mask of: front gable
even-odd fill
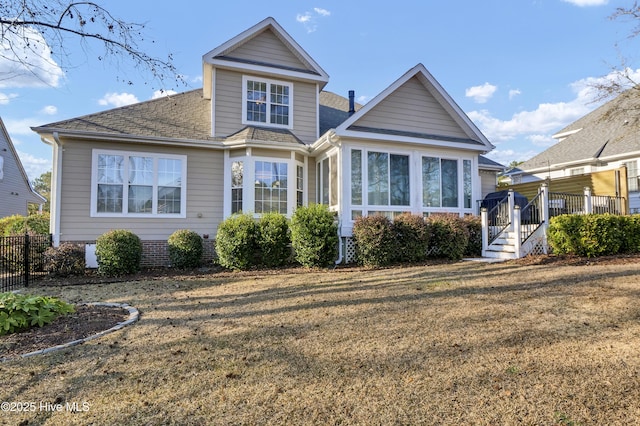
[[[224,69],[251,73],[265,76],[318,83],[322,89],[328,82],[329,76],[313,59],[273,18],[269,17],[207,53],[203,57],[203,94],[208,100],[211,96],[214,69]]]
[[[493,146],[426,69],[422,64],[418,64],[338,127],[335,132],[340,136],[345,136],[383,140],[391,138],[400,141],[428,145],[454,147],[485,152],[494,148]]]

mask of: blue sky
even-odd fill
[[[626,64],[636,71],[638,58],[633,56],[637,41],[627,39],[634,22],[608,19],[616,7],[631,6],[632,0],[467,0],[449,1],[401,0],[390,2],[316,0],[224,1],[185,1],[178,7],[151,0],[102,2],[114,14],[127,21],[146,23],[146,36],[155,43],[141,42],[141,48],[158,57],[172,52],[175,63],[189,85],[176,90],[181,91],[201,87],[202,55],[268,16],[274,17],[284,28],[331,76],[325,89],[347,97],[348,90],[355,90],[357,99],[363,103],[371,99],[417,63],[423,63],[496,147],[489,157],[504,164],[517,160],[526,160],[554,143],[551,135],[595,108],[590,84],[605,76],[625,58]],[[0,113],[31,180],[51,168],[51,149],[40,141],[30,127],[100,111],[129,103],[151,99],[157,86],[144,83],[145,76],[131,69],[134,85],[123,84],[117,77],[129,72],[125,60],[116,71],[114,64],[100,62],[95,57],[102,53],[100,47],[84,47],[71,38],[67,47],[69,69],[63,72],[54,64],[49,64],[39,80],[25,72],[6,79],[6,64],[0,63]]]

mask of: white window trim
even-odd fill
[[[297,206],[297,182],[296,178],[297,166],[303,166],[303,204],[307,206],[307,179],[308,181],[306,164],[295,159],[295,153],[291,154],[291,158],[260,156],[252,156],[250,152],[243,156],[237,156],[231,157],[225,151],[225,167],[224,188],[223,192],[224,196],[224,202],[223,213],[225,218],[231,216],[231,173],[232,163],[238,161],[243,161],[243,188],[242,212],[251,214],[255,218],[260,218],[262,214],[255,212],[255,163],[258,161],[282,163],[287,163],[287,211],[286,216],[290,218]]]
[[[253,76],[243,75],[242,82],[242,124],[279,128],[293,129],[293,123],[294,117],[293,110],[294,88],[292,83],[283,81],[267,79]],[[287,86],[289,89],[289,116],[288,125],[274,124],[269,122],[270,116],[270,99],[267,99],[267,110],[266,114],[267,118],[267,122],[247,121],[247,81],[253,81],[262,82],[267,84],[267,97],[269,98],[271,84]]]
[[[367,146],[354,144],[345,149],[346,154],[344,162],[345,176],[349,176],[349,185],[343,186],[345,207],[343,211],[345,222],[354,223],[351,217],[351,210],[359,210],[365,215],[372,211],[385,211],[397,213],[408,212],[421,215],[425,213],[454,213],[465,214],[474,212],[474,199],[478,197],[480,181],[478,170],[477,160],[472,156],[461,155],[457,156],[449,152],[439,151],[408,150],[394,149],[377,145]],[[367,152],[381,152],[389,154],[409,156],[411,190],[410,201],[410,206],[387,206],[369,205],[367,197],[368,173]],[[432,157],[440,159],[455,160],[458,164],[458,207],[422,207],[422,157]],[[362,205],[351,205],[351,188],[350,184],[351,168],[351,150],[359,150],[363,153],[361,158],[362,184]],[[471,176],[472,200],[470,208],[464,208],[464,183],[463,160],[471,160]]]
[[[139,218],[186,218],[187,180],[187,155],[181,155],[167,154],[144,152],[92,149],[91,177],[91,186],[90,217],[116,217]],[[97,212],[98,163],[98,155],[118,155],[126,157],[135,156],[153,157],[154,164],[153,201],[154,213],[128,213],[128,182],[123,182],[123,213],[107,213]],[[181,191],[181,200],[180,213],[157,213],[157,189],[158,185],[157,166],[157,162],[159,158],[179,160],[182,162]],[[124,161],[124,176],[128,176],[128,161]]]

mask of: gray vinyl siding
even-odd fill
[[[229,53],[226,56],[258,63],[272,65],[281,66],[299,69],[307,69],[308,67],[295,56],[293,52],[280,41],[271,30],[266,30]]]
[[[242,129],[247,125],[242,124],[242,80],[243,74],[238,72],[216,69],[215,92],[215,125],[214,136],[221,137],[226,137]],[[318,110],[316,92],[317,88],[316,84],[293,81],[293,133],[304,142],[310,144],[316,140],[317,132],[317,116]],[[259,78],[271,79],[269,77],[255,75]],[[279,81],[285,81],[280,77]]]
[[[481,193],[483,198],[489,193],[496,191],[496,182],[497,184],[496,176],[496,172],[483,170],[479,171],[481,182]]]
[[[129,229],[143,240],[166,240],[176,229],[189,229],[201,234],[215,235],[223,214],[223,152],[216,150],[205,150],[180,147],[144,146],[129,144],[90,143],[86,142],[66,142],[63,157],[62,171],[61,226],[61,241],[93,241],[101,234],[112,229]],[[186,218],[173,219],[157,218],[137,218],[129,216],[110,218],[90,217],[92,149],[103,149],[133,152],[143,152],[187,155],[187,196]]]
[[[355,123],[355,125],[382,129],[432,134],[445,136],[467,138],[466,134],[447,111],[442,107],[428,90],[414,77],[408,81],[377,105],[363,117]]]
[[[29,185],[18,163],[19,159],[14,156],[14,150],[9,146],[9,142],[4,133],[0,128],[0,155],[3,159],[3,178],[0,182],[0,218],[17,214],[23,215],[27,215],[28,212],[27,208],[28,202],[33,202],[38,203],[42,202],[33,194]]]

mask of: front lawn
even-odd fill
[[[1,401],[15,403],[1,413],[2,424],[99,425],[320,424],[561,424],[635,424],[640,422],[640,263],[630,262],[617,264],[583,263],[577,265],[463,262],[377,270],[349,269],[310,272],[303,269],[187,276],[140,281],[57,287],[28,288],[31,293],[57,296],[71,302],[125,302],[141,310],[141,321],[118,332],[60,352],[0,364]],[[9,412],[19,403],[28,403],[26,412]]]

